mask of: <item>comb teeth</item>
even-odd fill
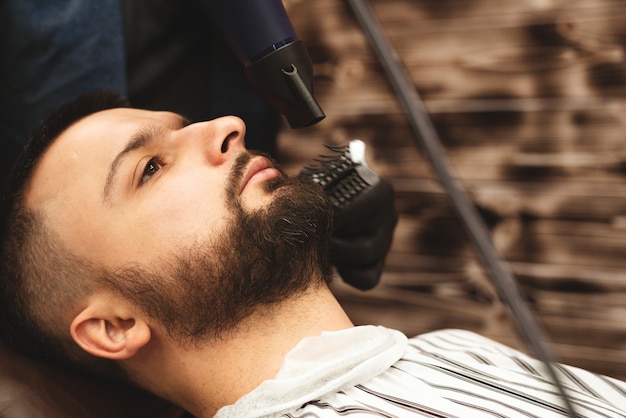
[[[326,190],[332,187],[348,175],[350,171],[354,169],[354,164],[351,158],[350,150],[348,146],[341,147],[325,145],[327,149],[335,153],[335,155],[322,155],[315,159],[317,165],[306,166],[301,173],[302,176],[307,177],[319,184]]]
[[[352,150],[356,151],[356,154],[363,153],[364,144],[360,141],[351,141],[350,145],[345,147],[325,146],[329,150],[336,154],[334,155],[322,155],[315,160],[318,164],[306,167],[301,171],[301,176],[309,178],[320,185],[326,192],[333,206],[337,208],[343,207],[371,185],[362,175],[371,171],[363,162],[363,157],[358,155],[353,155]],[[358,143],[356,149],[353,143]]]
[[[370,186],[359,174],[355,169],[352,169],[342,180],[338,182],[332,188],[325,189],[330,200],[334,207],[340,208],[344,206]]]
[[[316,165],[312,165],[305,167],[302,171],[301,175],[309,178],[321,186],[326,189],[331,187],[348,175],[350,171],[354,169],[354,163],[352,160],[349,147],[337,147],[326,145],[327,149],[335,153],[335,155],[321,155],[315,159]]]

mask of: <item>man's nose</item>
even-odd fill
[[[195,123],[186,127],[194,137],[196,143],[200,145],[203,153],[210,164],[219,165],[228,160],[233,153],[238,153],[245,150],[245,144],[244,139],[246,131],[246,126],[242,119],[234,116],[225,116],[210,121]]]

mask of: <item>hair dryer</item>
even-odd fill
[[[322,120],[325,116],[321,108],[313,96],[313,77],[311,60],[302,42],[298,40],[281,0],[202,0],[202,3],[238,58],[245,68],[246,77],[256,91],[286,117],[291,127],[296,128],[308,126]]]

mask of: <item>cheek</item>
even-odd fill
[[[223,186],[211,186],[201,182],[187,181],[178,183],[175,188],[165,182],[142,196],[132,205],[118,207],[104,216],[98,216],[93,212],[80,222],[76,219],[71,228],[77,253],[111,268],[116,268],[129,263],[148,263],[157,261],[181,248],[211,239],[224,230],[230,212],[226,207]]]
[[[205,182],[187,181],[177,183],[175,187],[167,187],[164,181],[149,198],[141,202],[135,213],[140,215],[136,218],[136,235],[143,248],[153,247],[162,248],[170,248],[181,245],[190,244],[190,240],[207,236],[222,230],[227,220],[228,214],[225,201],[224,188],[222,184],[209,185]]]

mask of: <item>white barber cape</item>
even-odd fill
[[[376,326],[362,326],[304,339],[289,353],[275,379],[266,381],[232,405],[224,407],[216,413],[217,418],[285,417],[290,418],[339,417],[466,417],[470,418],[493,417],[569,417],[558,392],[541,362],[513,349],[468,331],[456,330],[436,331],[408,339],[398,331]],[[579,417],[626,417],[626,383],[569,366],[558,365],[558,372]]]

